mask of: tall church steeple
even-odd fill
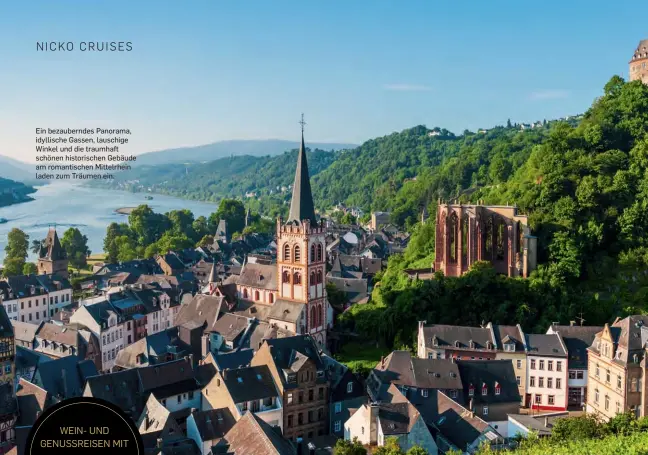
[[[316,219],[308,169],[304,139],[304,118],[302,113],[302,118],[300,122],[302,129],[301,142],[298,157],[289,216],[286,223],[300,222],[308,219],[313,227],[317,223]]]

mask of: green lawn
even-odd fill
[[[380,347],[376,347],[375,343],[350,342],[344,345],[340,352],[334,356],[340,362],[348,366],[353,371],[357,373],[367,374],[381,360],[381,356],[385,356],[389,354],[388,348]]]

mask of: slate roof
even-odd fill
[[[317,371],[323,371],[325,366],[322,360],[315,342],[309,335],[298,335],[292,337],[278,338],[265,341],[269,346],[271,355],[276,367],[279,372],[289,371],[295,371],[305,363],[306,359],[314,361]],[[285,374],[281,374],[282,385],[286,386],[287,382]]]
[[[35,378],[33,382],[45,389],[53,398],[64,399],[82,396],[86,380],[90,377],[98,374],[97,368],[93,362],[89,360],[80,361],[76,355],[72,355],[45,362],[39,363],[37,369]]]
[[[633,55],[632,60],[632,61],[644,58],[648,58],[648,39],[644,40],[641,40],[638,45]]]
[[[302,311],[304,310],[305,304],[281,299],[277,299],[270,307],[267,317],[268,320],[273,319],[293,323],[297,323],[300,319]]]
[[[111,402],[119,407],[134,419],[138,418],[144,407],[145,403],[145,398],[143,394],[134,391],[141,391],[138,373],[138,369],[130,369],[108,374],[95,376],[88,378],[84,395],[102,399]]]
[[[277,276],[276,278],[277,269],[276,265],[268,265],[256,263],[246,263],[243,267],[240,274],[236,279],[236,283],[241,286],[248,286],[268,290],[277,290]]]
[[[443,437],[456,447],[464,451],[468,445],[472,445],[482,434],[490,432],[494,435],[498,435],[496,431],[486,422],[440,391],[431,392],[426,409],[425,420],[428,425],[432,425],[439,429]]]
[[[495,344],[498,350],[503,351],[505,343],[513,343],[515,346],[515,352],[525,353],[525,337],[520,325],[512,326],[498,325],[489,323],[487,327],[492,327],[495,338]]]
[[[391,385],[387,392],[388,401],[379,402],[375,405],[379,407],[378,414],[379,423],[384,435],[395,435],[408,434],[412,429],[417,420],[421,417],[420,413],[398,389],[395,385]]]
[[[27,297],[31,295],[35,297],[41,296],[45,294],[45,289],[41,283],[38,280],[36,275],[20,275],[16,276],[10,276],[5,279],[14,295],[14,299]],[[32,288],[34,292],[32,293]]]
[[[136,369],[143,392],[153,392],[159,400],[175,395],[199,389],[200,385],[197,380],[193,369],[189,360],[185,358],[160,364]]]
[[[82,306],[99,325],[106,323],[106,325],[111,314],[116,314],[119,321],[119,316],[112,306],[109,301],[102,301],[94,304]]]
[[[569,417],[569,412],[559,412],[557,413],[552,413],[535,415],[531,415],[509,414],[509,421],[513,420],[521,426],[525,427],[529,431],[535,432],[540,436],[549,436],[552,434],[552,430],[557,420],[564,418]]]
[[[39,253],[39,258],[51,260],[62,260],[67,258],[66,252],[62,247],[57,233],[55,228],[50,228],[48,232],[47,236],[44,240]]]
[[[555,357],[567,357],[567,350],[559,334],[526,334],[526,342],[528,350],[528,355]]]
[[[413,357],[408,351],[394,351],[375,367],[374,373],[384,385],[393,384],[424,389],[462,389],[462,382],[457,364],[448,360],[436,359],[421,359]]]
[[[296,455],[296,450],[292,445],[280,435],[279,431],[274,429],[268,424],[251,412],[248,412],[240,419],[218,444],[216,448],[227,446],[228,448],[226,452],[221,452],[217,451],[214,453],[226,453],[229,455]]]
[[[487,350],[491,350],[494,352],[495,342],[491,330],[488,328],[461,326],[445,325],[434,324],[425,326],[423,330],[425,346],[430,348],[435,347],[434,341],[438,341],[438,347],[450,347],[454,349]],[[470,348],[470,341],[474,342],[474,348]],[[487,346],[490,341],[492,348],[488,349]]]
[[[191,414],[196,424],[200,437],[203,442],[208,441],[219,440],[223,438],[227,432],[231,430],[236,423],[235,419],[228,408],[220,408],[203,411],[196,411]]]
[[[168,352],[178,356],[182,356],[189,351],[189,346],[186,346],[178,337],[177,328],[171,328],[148,336],[141,339],[119,351],[115,362],[117,366],[124,368],[132,368],[152,365],[158,362],[157,357],[164,357]]]
[[[63,325],[50,322],[42,324],[36,334],[36,336],[44,340],[60,343],[72,346],[77,346],[78,342],[78,331],[74,328]]]
[[[27,343],[31,345],[33,344],[35,336],[42,323],[40,324],[35,324],[14,320],[9,321],[13,327],[14,334],[15,340]]]
[[[317,222],[315,214],[306,154],[306,149],[304,143],[304,136],[302,131],[301,143],[299,149],[291,203],[290,210],[287,223],[300,223],[304,220],[309,220],[312,227],[315,226]]]
[[[69,280],[57,274],[45,274],[41,275],[36,275],[36,278],[41,285],[45,288],[47,292],[51,292],[63,290],[71,290],[72,286]]]
[[[356,303],[368,297],[368,283],[367,279],[361,278],[350,278],[338,277],[327,275],[326,282],[334,285],[339,290],[347,294],[349,301],[353,303]]]
[[[251,323],[250,319],[244,316],[229,313],[225,313],[214,325],[213,323],[211,330],[220,334],[226,341],[231,342],[240,337],[245,331]]]
[[[219,371],[226,369],[234,369],[249,366],[255,351],[250,348],[216,355],[213,358]]]
[[[513,365],[512,360],[468,360],[470,361],[457,360],[455,364],[459,367],[459,372],[463,386],[464,403],[468,403],[472,399],[475,404],[483,404],[506,403],[511,402],[520,403],[521,399]],[[482,396],[482,389],[484,385],[487,387],[487,396]],[[474,387],[474,395],[469,397],[469,390],[471,386]],[[499,384],[500,390],[500,394],[496,396],[495,389]]]
[[[224,297],[220,296],[212,296],[197,294],[193,298],[189,303],[183,304],[176,317],[174,323],[179,326],[191,322],[200,325],[206,324],[206,330],[211,331],[218,318],[222,308],[226,308],[223,305]]]
[[[238,403],[280,396],[278,392],[268,366],[262,364],[261,366],[247,367],[231,370],[225,370],[221,372],[223,379],[223,384],[227,389],[234,403]]]
[[[634,362],[633,358],[636,353],[639,360],[643,359],[645,343],[648,341],[648,315],[632,315],[622,319],[617,319],[609,328],[613,341],[616,343],[614,357],[614,362],[624,365]],[[595,352],[599,353],[599,342],[602,332],[596,335],[595,340],[589,349]]]
[[[562,337],[568,352],[568,369],[587,369],[588,360],[587,357],[587,349],[593,343],[597,333],[602,331],[604,327],[590,326],[570,326],[552,325],[553,331],[559,333]]]
[[[182,270],[185,268],[185,264],[182,261],[177,255],[177,254],[172,252],[162,255],[160,255],[160,259],[164,260],[171,269],[176,270]]]
[[[49,404],[49,395],[46,390],[22,378],[20,378],[16,391],[17,404],[19,413],[18,426],[28,426],[33,425],[38,417],[46,408]]]

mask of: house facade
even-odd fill
[[[568,402],[568,367],[567,362],[568,358],[567,349],[559,333],[553,334],[526,334],[526,342],[528,350],[527,361],[527,378],[525,404],[533,410],[562,411],[567,410]]]

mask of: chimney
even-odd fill
[[[547,428],[549,427],[549,422],[548,417],[544,417],[544,427]]]
[[[378,421],[379,407],[377,402],[372,402],[369,406],[369,425],[370,435],[369,433],[370,438],[369,443],[372,444],[376,444],[378,439]]]

